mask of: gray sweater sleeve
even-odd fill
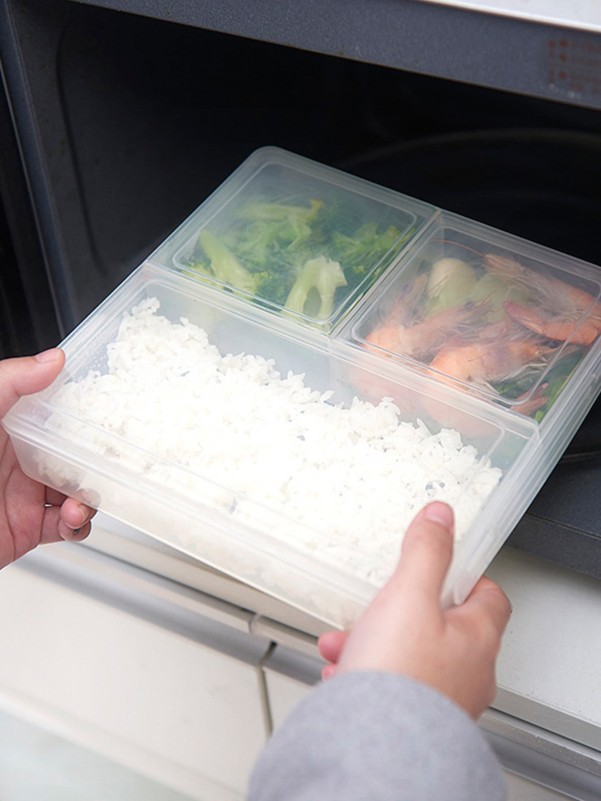
[[[505,801],[506,795],[503,774],[481,731],[465,713],[450,700],[426,686],[409,679],[386,673],[357,672],[335,677],[317,687],[294,710],[273,736],[258,759],[251,779],[248,801],[410,801]]]

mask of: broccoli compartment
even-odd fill
[[[274,201],[272,197],[257,195],[246,199],[200,232],[190,255],[182,266],[186,273],[279,311],[299,316],[319,324],[329,320],[348,299],[355,296],[359,287],[367,288],[394,259],[413,232],[408,227],[410,220],[402,211],[355,196],[294,196]]]

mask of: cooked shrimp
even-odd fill
[[[565,341],[574,334],[576,344],[590,345],[601,331],[601,304],[589,293],[569,283],[525,267],[513,259],[493,254],[486,254],[484,260],[487,270],[504,281],[509,281],[537,292],[541,299],[540,308],[535,308],[509,301],[505,303],[505,310],[513,318],[529,329],[550,339]],[[578,322],[585,317],[584,325],[578,327]]]
[[[524,370],[535,365],[538,360],[550,353],[552,349],[534,340],[498,338],[475,342],[450,344],[439,351],[430,364],[432,368],[448,376],[462,381],[486,384],[507,380],[516,376]]]
[[[509,301],[505,301],[504,308],[507,314],[513,319],[531,331],[545,338],[565,342],[569,340],[572,344],[588,346],[593,343],[601,331],[601,321],[587,317],[581,325],[578,320],[567,319],[563,316],[548,316],[531,307]]]
[[[366,343],[393,353],[409,356],[422,360],[428,360],[450,339],[464,331],[470,332],[475,324],[485,316],[489,306],[485,303],[476,304],[468,303],[462,305],[446,309],[409,326],[388,322],[373,329],[366,338]]]

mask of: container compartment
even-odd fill
[[[68,367],[51,388],[36,396],[23,398],[4,420],[26,473],[111,514],[150,535],[334,625],[345,626],[355,618],[394,567],[405,527],[427,500],[439,498],[454,504],[457,520],[457,551],[445,593],[445,602],[463,599],[532,499],[523,472],[537,477],[538,427],[525,417],[507,414],[406,369],[280,318],[278,328],[271,313],[172,271],[146,265],[134,272],[64,343]],[[406,402],[397,406],[362,389],[386,380]],[[456,431],[445,428],[431,416],[433,403],[462,424]]]
[[[402,259],[343,333],[354,343],[384,357],[403,362],[435,378],[488,401],[542,421],[578,370],[584,375],[592,353],[598,353],[601,324],[600,282],[598,269],[591,265],[445,212],[442,217],[408,254]]]
[[[198,280],[328,333],[374,282],[395,260],[434,212],[432,207],[277,148],[262,148],[250,156],[150,258],[153,263],[171,267]]]

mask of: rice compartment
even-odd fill
[[[506,471],[528,440],[521,431],[508,437],[495,421],[469,417],[476,425],[463,431],[440,425],[428,414],[432,395],[413,386],[414,380],[385,379],[403,390],[407,403],[401,406],[384,393],[376,400],[357,388],[381,380],[373,366],[355,363],[347,346],[318,335],[296,339],[293,328],[272,330],[269,315],[242,302],[220,306],[213,292],[147,265],[137,271],[64,344],[69,372],[39,397],[23,399],[12,416],[34,422],[27,435],[13,437],[24,468],[44,481],[203,561],[335,625],[349,625],[394,568],[405,529],[416,512],[431,499],[450,501],[456,510],[458,553],[469,543],[477,519],[503,482]],[[458,588],[449,586],[449,600]]]

